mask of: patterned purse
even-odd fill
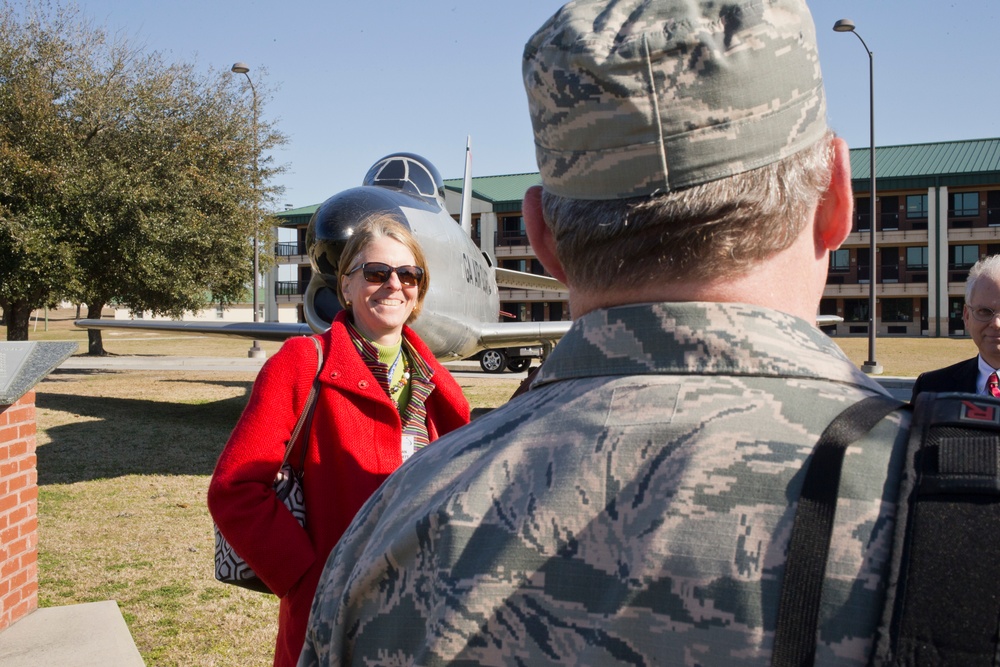
[[[282,464],[274,480],[273,487],[278,499],[285,505],[300,524],[305,528],[306,520],[302,472],[305,460],[306,444],[302,448],[302,462],[297,470],[289,463],[288,459],[304,425],[310,424],[319,388],[318,376],[322,365],[322,353],[318,340],[313,336],[311,339],[316,347],[318,360],[316,374],[309,396],[286,445],[286,450]],[[221,582],[265,593],[272,592],[267,586],[234,550],[219,530],[213,523],[215,538],[215,578]],[[306,428],[307,435],[310,428]]]

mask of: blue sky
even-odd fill
[[[338,0],[232,1],[208,0],[79,0],[77,4],[90,19],[174,60],[227,71],[234,61],[246,61],[255,80],[278,90],[264,111],[291,139],[275,156],[289,168],[277,181],[287,189],[281,201],[296,207],[319,203],[332,194],[359,184],[368,167],[383,155],[398,151],[418,152],[436,165],[445,179],[462,177],[466,135],[472,135],[475,176],[537,171],[520,74],[520,59],[524,41],[562,3],[555,0]],[[874,54],[877,146],[1000,136],[1000,91],[995,31],[1000,5],[996,0],[816,0],[810,4],[816,22],[832,127],[854,147],[867,147],[869,140],[868,57],[857,36],[832,32],[835,20],[849,17]]]

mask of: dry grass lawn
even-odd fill
[[[253,379],[253,373],[56,371],[36,387],[38,425],[40,601],[43,607],[109,599],[117,599],[147,666],[270,665],[277,605],[275,598],[219,584],[213,578],[213,536],[204,496],[215,460],[246,401]],[[890,339],[878,339],[877,358],[885,367],[885,375],[910,376],[969,357],[975,350],[969,339]],[[105,333],[105,347],[113,354],[202,356],[245,356],[249,341],[219,338]],[[495,407],[502,404],[518,384],[511,375],[459,380],[474,407]],[[73,328],[65,312],[62,319],[51,317],[48,332],[41,321],[31,340],[77,340],[85,353],[86,333]],[[851,359],[859,365],[867,358],[867,338],[836,339]],[[279,344],[264,343],[271,353]]]
[[[209,477],[219,452],[244,405],[253,380],[253,373],[56,371],[36,387],[39,494],[39,593],[41,607],[110,599],[117,600],[143,658],[148,666],[269,665],[276,627],[277,599],[221,584],[213,579],[213,532],[205,501]],[[471,401],[480,408],[500,406],[518,385],[513,375],[509,379],[464,379],[460,381]]]

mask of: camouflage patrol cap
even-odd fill
[[[523,74],[535,137],[537,160],[544,186],[551,193],[575,199],[616,199],[667,192],[719,179],[770,164],[813,144],[827,132],[825,100],[813,22],[804,0],[579,0],[566,4],[531,37],[524,50]]]

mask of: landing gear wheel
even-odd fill
[[[531,358],[517,357],[516,358],[512,358],[508,361],[507,366],[508,370],[517,373],[527,370],[531,363]]]
[[[480,358],[480,363],[482,370],[488,373],[502,373],[505,369],[507,365],[507,356],[502,350],[494,349],[484,351]]]

